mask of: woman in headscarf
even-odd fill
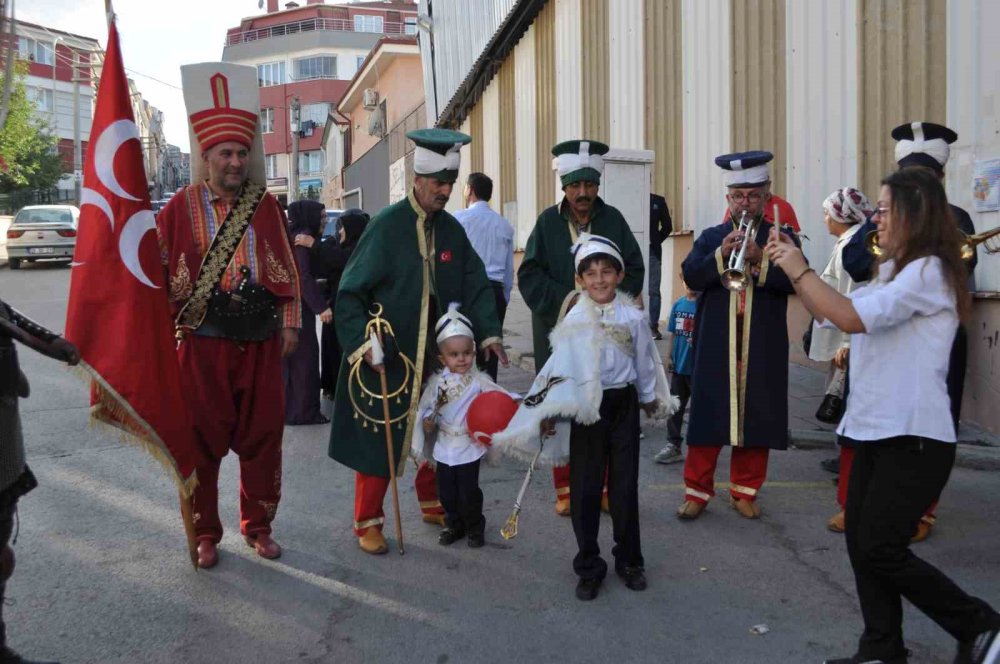
[[[335,308],[337,292],[341,276],[370,218],[363,210],[351,208],[345,211],[339,219],[341,226],[338,234],[334,236],[325,236],[318,242],[306,233],[293,238],[296,249],[303,247],[309,250],[317,274],[326,277],[325,297],[328,305],[328,311],[332,312]],[[336,332],[331,312],[329,320],[323,319],[321,338],[322,357],[321,362],[321,388],[324,396],[332,400],[334,395],[338,372],[342,357],[342,351],[336,336]]]
[[[320,387],[319,350],[315,321],[317,315],[325,322],[332,321],[332,312],[317,281],[317,275],[311,269],[309,251],[301,246],[292,246],[300,279],[302,302],[302,325],[297,350],[283,361],[283,375],[286,399],[285,423],[289,425],[324,424],[330,422],[320,411]],[[291,203],[288,207],[289,237],[306,235],[314,239],[320,238],[326,217],[324,205],[316,201],[304,200]]]

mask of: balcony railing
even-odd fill
[[[354,20],[318,18],[311,19],[270,26],[227,35],[225,46],[231,46],[276,37],[315,31],[370,32],[375,34],[398,35],[416,35],[416,25],[394,22],[384,22],[382,32],[378,33],[368,30],[355,30]]]

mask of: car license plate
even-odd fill
[[[29,248],[28,251],[29,254],[50,254],[54,253],[54,249],[51,247],[43,247],[39,248]]]

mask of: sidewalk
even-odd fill
[[[825,391],[825,374],[821,371],[790,362],[788,392],[790,441],[793,446],[806,448],[835,447],[834,426],[821,423],[814,418]],[[535,370],[531,330],[531,315],[516,285],[512,292],[504,324],[504,345],[512,363],[533,374]],[[963,422],[959,434],[959,442],[963,444],[959,449],[959,462],[964,466],[1000,470],[1000,437]],[[667,355],[667,341],[656,342],[662,357]]]

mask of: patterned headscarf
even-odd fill
[[[874,212],[874,208],[867,197],[860,191],[852,187],[845,187],[835,191],[827,197],[823,204],[824,211],[837,222],[852,225],[862,223]]]

